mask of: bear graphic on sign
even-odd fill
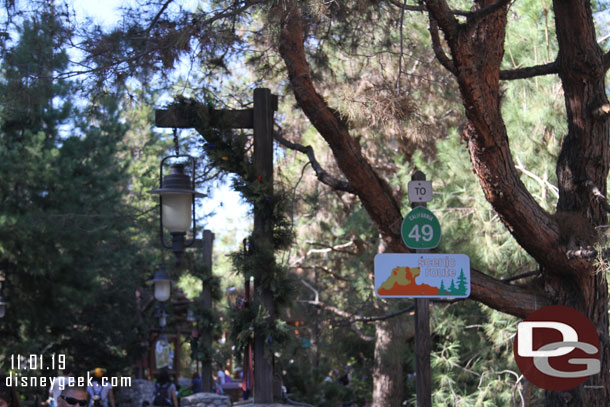
[[[394,267],[389,277],[381,286],[378,290],[378,294],[384,296],[414,296],[439,295],[439,289],[440,288],[423,283],[418,285],[415,281],[416,277],[420,275],[420,267]]]

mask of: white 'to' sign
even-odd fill
[[[432,181],[410,181],[408,184],[408,198],[410,202],[427,202],[431,201],[433,196],[432,189]]]

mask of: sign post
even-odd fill
[[[431,407],[431,376],[430,359],[431,343],[429,317],[429,299],[425,298],[415,298],[415,338],[416,360],[416,383],[417,407]],[[440,225],[436,219],[436,225],[438,225],[438,238],[435,245],[431,246],[434,242],[434,232],[433,221],[424,217],[420,217],[412,220],[413,226],[408,232],[407,238],[413,240],[415,244],[420,244],[420,240],[426,249],[416,248],[416,253],[425,253],[430,248],[436,247],[440,241]],[[416,171],[412,176],[412,180],[409,184],[409,199],[412,203],[413,210],[426,206],[426,202],[432,199],[432,191],[431,184],[423,186],[421,185],[426,182],[426,177],[424,173],[420,171]],[[416,186],[419,190],[410,187],[416,183],[420,183]],[[416,233],[412,233],[418,226],[422,226]],[[417,196],[418,202],[414,201],[413,196]],[[411,196],[411,189],[417,193]],[[416,234],[421,238],[416,239]],[[429,226],[433,231],[428,230]],[[416,220],[422,220],[420,223]],[[403,221],[403,230],[405,229]]]

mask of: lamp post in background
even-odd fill
[[[253,108],[244,110],[210,110],[210,128],[222,127],[238,129],[253,129],[254,135],[254,143],[253,162],[255,170],[268,193],[272,193],[273,179],[273,115],[277,109],[278,99],[276,95],[272,95],[270,90],[265,88],[254,89]],[[256,381],[254,383],[255,392],[254,397],[256,403],[272,403],[274,396],[274,373],[273,362],[270,352],[264,350],[268,345],[268,340],[261,332],[255,333],[254,364]],[[196,128],[196,120],[183,114],[178,110],[155,110],[155,123],[157,127],[174,128]],[[270,214],[265,212],[262,207],[254,204],[254,228],[253,235],[262,248],[272,242],[272,224]],[[275,307],[273,301],[273,292],[268,288],[264,288],[261,283],[254,293],[258,301],[265,307],[271,321],[275,319]],[[281,397],[280,385],[275,386],[277,399]]]
[[[171,292],[171,280],[165,269],[163,264],[160,264],[152,280],[150,280],[146,283],[149,285],[154,285],[154,297],[157,301],[161,302],[165,302],[170,298]]]
[[[194,176],[196,159],[192,156],[181,154],[164,157],[160,165],[160,187],[147,192],[160,195],[160,240],[163,247],[173,251],[178,263],[185,248],[192,246],[195,241],[196,228],[195,205],[195,198],[205,196],[195,190]],[[177,159],[186,159],[190,162],[191,172],[190,176],[185,173],[185,163],[175,163],[170,165],[171,170],[170,174],[163,176],[164,163],[170,158]],[[172,237],[171,245],[166,243],[164,237],[164,227],[169,231]],[[187,243],[185,237],[190,227],[192,230],[193,238]]]
[[[162,309],[161,309],[158,316],[159,318],[159,325],[162,330],[167,326],[167,320],[168,314]]]

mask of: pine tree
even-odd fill
[[[441,285],[438,292],[438,295],[448,295],[448,293],[446,289],[445,288],[444,284],[444,280],[441,280]]]
[[[450,286],[448,290],[449,294],[452,295],[457,295],[457,291],[455,285],[455,280],[452,279],[451,282]]]
[[[467,280],[464,273],[464,270],[462,269],[458,278],[458,287],[457,285],[456,295],[460,295],[462,296],[467,294]]]
[[[151,244],[139,240],[138,214],[126,202],[124,195],[129,187],[129,174],[118,160],[122,139],[127,129],[119,100],[109,95],[90,102],[85,108],[75,108],[75,83],[52,78],[68,69],[67,45],[71,35],[61,18],[62,14],[49,3],[40,14],[24,20],[17,41],[5,51],[0,89],[0,171],[4,175],[0,181],[0,274],[6,279],[2,291],[9,307],[0,327],[2,354],[32,353],[63,354],[81,367],[102,366],[115,370],[131,364],[131,358],[140,354],[140,341],[134,329],[135,305],[134,293],[137,285],[147,278],[141,271],[149,268],[144,249]]]

